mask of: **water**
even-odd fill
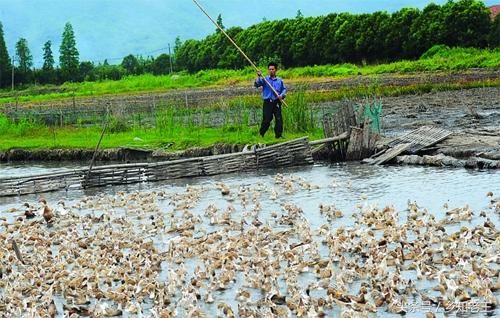
[[[491,190],[497,197],[500,193],[500,172],[414,166],[372,166],[356,164],[345,164],[335,165],[319,164],[314,166],[271,170],[178,180],[63,192],[56,192],[18,197],[0,198],[0,217],[6,217],[9,223],[15,219],[15,213],[6,212],[11,208],[19,208],[23,202],[35,203],[41,195],[51,203],[63,199],[69,204],[78,202],[83,196],[108,194],[113,195],[120,191],[130,192],[137,191],[164,191],[171,194],[185,192],[186,185],[193,185],[204,189],[201,199],[191,211],[201,216],[210,204],[224,211],[230,204],[236,208],[232,218],[238,221],[244,209],[239,201],[228,202],[213,185],[217,182],[224,182],[233,192],[242,187],[261,190],[260,199],[262,210],[259,216],[261,221],[268,222],[274,214],[281,214],[285,203],[293,204],[303,209],[313,231],[329,221],[319,213],[319,204],[334,205],[344,213],[344,217],[329,223],[332,228],[352,226],[354,221],[351,216],[362,206],[370,205],[382,208],[388,205],[393,206],[400,214],[400,220],[406,220],[406,209],[409,200],[417,202],[419,206],[427,209],[439,219],[443,218],[446,210],[467,205],[471,207],[475,214],[472,220],[464,224],[471,226],[485,221],[479,215],[480,211],[486,211],[487,215],[496,225],[500,227],[499,216],[488,207],[489,199],[486,195]],[[56,170],[77,168],[79,165],[63,163],[54,165],[18,166],[0,165],[0,176],[12,176],[48,172]],[[234,294],[242,283],[237,283],[232,289],[213,295],[218,299],[234,305]],[[288,194],[281,185],[276,184],[276,173],[282,174],[286,180],[294,180]],[[159,207],[166,212],[171,210],[169,199],[160,203]],[[155,244],[161,251],[166,249],[166,241],[157,240]],[[203,225],[207,231],[215,231],[220,226],[211,226],[206,221]],[[186,264],[187,272],[192,272],[196,262]],[[422,317],[422,312],[408,313],[407,317]],[[376,317],[394,316],[383,311],[379,311]],[[205,306],[206,312],[216,313],[214,306]],[[418,288],[428,288],[433,286],[423,281]],[[402,272],[402,276],[413,276],[415,271]],[[313,279],[305,274],[300,280],[305,281]],[[309,184],[315,185],[311,190],[303,189]],[[450,229],[457,230],[460,225],[452,225]],[[162,273],[159,278],[166,279],[166,273]],[[321,250],[322,257],[326,257],[326,251]],[[339,311],[334,311],[330,314],[339,315]],[[324,296],[324,292],[313,296]],[[277,191],[274,199],[272,191]],[[448,208],[442,207],[446,203]]]
[[[261,183],[268,186],[274,185],[274,176],[278,173],[295,178],[301,178],[320,187],[310,191],[297,191],[292,195],[280,197],[275,201],[263,200],[265,206],[275,206],[285,202],[293,202],[306,210],[311,207],[316,208],[322,203],[334,204],[342,210],[351,211],[357,202],[365,201],[360,198],[366,196],[368,202],[379,206],[394,205],[399,212],[406,208],[408,200],[416,201],[421,206],[440,215],[444,203],[449,203],[451,208],[468,204],[475,212],[487,208],[488,202],[486,195],[490,190],[496,195],[500,194],[500,172],[493,170],[480,171],[463,169],[414,166],[375,166],[355,164],[342,164],[336,165],[318,164],[311,167],[304,167],[243,173],[148,183],[137,184],[61,192],[56,192],[7,198],[0,198],[0,208],[12,207],[27,201],[36,201],[41,195],[49,201],[62,199],[70,203],[76,201],[85,195],[93,195],[97,193],[113,194],[119,191],[151,191],[155,190],[180,191],[188,184],[202,186],[221,181],[231,186],[250,185]],[[45,173],[57,170],[69,170],[82,167],[71,163],[54,163],[25,166],[0,164],[0,176],[16,176],[39,173]],[[206,202],[219,197],[217,191],[209,191],[205,197]]]
[[[65,171],[81,167],[74,163],[62,162],[44,162],[46,163],[30,164],[29,165],[20,163],[8,164],[4,164],[0,163],[0,177],[16,177],[35,174],[41,174],[58,171]]]

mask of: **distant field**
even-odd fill
[[[207,70],[192,74],[183,72],[172,75],[158,76],[149,75],[131,76],[118,81],[87,82],[79,83],[66,83],[60,86],[35,86],[13,93],[9,91],[0,92],[0,104],[13,103],[17,97],[20,102],[31,102],[52,100],[71,97],[98,96],[117,94],[163,91],[171,89],[209,87],[217,87],[229,85],[247,85],[255,75],[251,67],[240,70]],[[401,61],[384,64],[362,66],[350,64],[310,66],[280,70],[279,75],[289,81],[300,81],[305,82],[328,78],[345,78],[356,75],[364,75],[427,72],[465,70],[474,68],[491,69],[500,68],[500,49],[446,48],[434,47],[422,56],[419,60],[411,61]]]

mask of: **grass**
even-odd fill
[[[251,144],[262,143],[271,144],[277,142],[271,128],[264,138],[260,137],[258,131],[260,120],[260,109],[242,104],[237,108],[230,106],[214,108],[166,107],[154,112],[152,121],[144,117],[140,118],[136,114],[116,115],[108,114],[108,128],[101,145],[102,148],[130,147],[149,149],[161,149],[169,151],[182,150],[196,146],[203,147],[219,143],[234,144]],[[55,122],[49,119],[50,124],[42,122],[36,117],[28,115],[17,120],[9,119],[4,115],[0,115],[0,133],[3,137],[0,141],[0,150],[7,150],[12,148],[33,149],[47,149],[66,148],[93,149],[100,137],[103,118],[96,117],[94,123],[76,124],[67,125]],[[314,121],[311,115],[312,111],[306,100],[304,90],[299,90],[289,101],[291,106],[284,111],[285,139],[288,140],[308,135],[313,139],[322,138],[322,131],[314,125]],[[259,118],[251,119],[255,114],[259,114]],[[217,122],[212,121],[217,118]]]
[[[21,91],[12,92],[8,91],[0,92],[0,104],[14,103],[17,98],[19,102],[36,102],[76,97],[160,91],[173,89],[211,87],[233,85],[247,85],[255,76],[253,69],[249,68],[238,70],[204,70],[194,74],[182,72],[173,75],[155,76],[148,74],[137,76],[129,76],[117,81],[86,82],[80,83],[66,83],[58,87],[50,86],[43,86],[31,87]],[[316,78],[344,78],[359,75],[374,75],[392,73],[404,74],[418,72],[431,72],[465,70],[473,68],[483,68],[492,69],[500,67],[500,49],[449,48],[444,46],[434,46],[418,60],[404,61],[383,64],[362,66],[351,64],[307,66],[280,70],[280,76],[288,80],[310,80]]]
[[[165,134],[157,129],[136,129],[124,132],[111,133],[107,132],[101,144],[101,148],[130,147],[148,149],[163,149],[169,151],[183,150],[189,148],[210,146],[218,143],[235,144],[251,144],[264,143],[268,144],[277,143],[271,131],[263,139],[258,133],[258,127],[253,127],[239,131],[228,131],[223,128],[215,128],[191,129],[186,127],[173,130],[169,134]],[[21,149],[58,149],[62,148],[69,149],[94,149],[100,137],[101,129],[97,127],[91,128],[55,128],[42,127],[33,129],[19,137],[15,132],[4,134],[0,145],[0,150],[7,150],[12,148]],[[287,131],[284,139],[288,140],[304,136],[306,134]],[[308,132],[311,138],[321,138],[322,134],[320,129]]]
[[[202,147],[219,143],[238,144],[275,143],[272,127],[263,139],[258,134],[261,113],[259,96],[245,96],[228,101],[223,105],[216,105],[209,107],[178,107],[165,105],[149,117],[143,112],[110,115],[108,129],[102,143],[102,148],[129,147],[175,151],[197,146]],[[72,118],[71,122],[58,123],[59,113],[54,113],[54,118],[46,115],[38,116],[34,113],[26,113],[24,117],[14,120],[0,114],[0,150],[7,150],[12,148],[33,149],[76,148],[93,149],[100,137],[103,117],[94,115],[84,118]],[[500,79],[489,81],[447,84],[422,84],[403,86],[381,86],[375,83],[365,87],[353,87],[330,91],[310,92],[305,85],[286,100],[289,105],[283,112],[286,140],[308,135],[312,139],[322,138],[323,134],[313,116],[322,115],[310,107],[311,102],[321,102],[363,96],[395,96],[415,93],[500,85]]]

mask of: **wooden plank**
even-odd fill
[[[371,165],[379,165],[388,161],[394,158],[400,154],[408,150],[411,144],[412,143],[408,143],[404,144],[400,144],[391,149],[387,151],[379,157],[370,162]]]
[[[348,136],[347,132],[345,132],[340,135],[332,137],[322,139],[309,142],[309,145],[313,146],[316,145],[323,144],[331,142],[337,141],[348,138]]]
[[[414,153],[424,148],[435,144],[447,138],[452,133],[449,131],[441,128],[437,128],[428,126],[422,126],[402,136],[396,138],[385,144],[390,147],[394,147],[401,144],[411,143],[409,151]]]

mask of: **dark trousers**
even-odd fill
[[[260,136],[264,136],[269,127],[274,115],[275,121],[274,130],[276,138],[281,138],[283,131],[283,121],[282,117],[281,106],[278,100],[265,99],[263,103],[263,118],[262,123],[260,129]]]

